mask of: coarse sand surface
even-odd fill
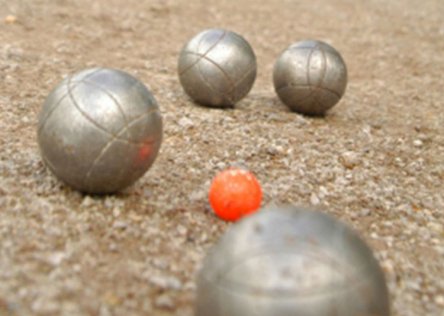
[[[0,315],[192,315],[195,296],[195,274],[208,250],[230,225],[215,217],[208,204],[207,193],[211,178],[220,170],[233,164],[245,166],[257,176],[263,187],[265,205],[271,202],[304,205],[330,213],[357,230],[373,249],[386,274],[394,316],[442,316],[444,308],[444,113],[443,90],[444,56],[444,0],[299,0],[240,1],[104,0],[1,0],[0,7]],[[151,90],[159,103],[164,120],[164,139],[159,156],[152,168],[136,183],[118,194],[100,197],[83,195],[61,184],[42,163],[36,139],[38,113],[49,91],[66,76],[81,69],[95,66],[123,69],[142,80]],[[230,110],[209,109],[195,105],[183,92],[177,76],[178,54],[185,42],[205,28],[225,28],[242,34],[254,48],[258,63],[258,77],[249,95]],[[304,39],[319,39],[331,44],[342,54],[348,66],[349,82],[344,98],[323,118],[312,118],[290,112],[275,96],[271,78],[274,60],[291,43]]]

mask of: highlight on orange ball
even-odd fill
[[[215,176],[210,187],[209,194],[209,202],[216,215],[227,221],[235,221],[248,214],[250,214],[258,210],[261,204],[262,198],[262,190],[260,184],[254,175],[254,174],[246,170],[232,167],[221,172]]]

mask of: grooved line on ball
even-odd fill
[[[69,90],[68,86],[67,86],[68,90],[56,103],[49,111],[43,120],[38,130],[38,133],[40,133],[43,128],[46,124],[47,121],[52,114],[60,105],[64,98],[65,99],[69,94]],[[98,68],[96,69],[87,75],[81,80],[83,80],[102,70],[102,68]],[[70,82],[72,82],[72,76],[74,75],[71,75],[66,79]],[[74,82],[77,84],[81,82],[82,81],[76,82],[78,81]],[[68,82],[64,84],[66,85],[68,85],[67,84]]]
[[[321,46],[322,45],[317,44],[310,53],[310,55],[307,62],[307,81],[310,87],[310,91],[312,91],[313,99],[316,103],[321,109],[324,108],[323,104],[320,102],[316,94],[319,90],[320,89],[325,78],[325,76],[327,72],[327,58],[325,57],[325,53]],[[315,49],[317,49],[321,52],[322,56],[322,62],[321,77],[318,83],[313,88],[311,84],[310,75],[310,68],[311,60],[313,56]]]
[[[237,283],[230,281],[225,284],[215,283],[205,275],[203,277],[207,283],[214,284],[221,289],[230,291],[231,293],[235,292],[243,294],[249,291],[253,292],[255,296],[279,297],[301,296],[325,295],[328,289],[323,292],[313,292],[317,289],[310,289],[300,290],[296,289],[290,290],[262,289],[264,288],[250,286],[241,283]],[[313,252],[313,258],[322,259],[328,258],[332,266],[339,267],[338,271],[344,272],[347,281],[354,285],[354,287],[359,289],[359,285],[364,282],[360,279],[356,278],[356,275],[359,275],[360,270],[355,270],[354,274],[351,276],[345,272],[354,270],[344,262],[341,263],[345,266],[341,266],[333,257],[326,255],[325,257]],[[215,277],[219,280],[222,279],[231,269],[243,263],[240,259],[238,264],[235,263],[220,273]],[[273,251],[269,251],[267,252],[262,252],[250,253],[248,256],[249,259],[273,253]],[[288,251],[275,251],[275,252],[280,254],[284,253],[293,254],[293,252]],[[336,291],[339,289],[333,285],[331,287]],[[228,284],[233,284],[235,287],[229,287]],[[347,290],[350,288],[343,288],[343,290]]]
[[[235,84],[231,78],[221,66],[217,63],[208,57],[200,54],[188,51],[187,51],[183,53],[194,55],[202,57],[198,60],[202,60],[202,59],[206,60],[212,64],[218,69],[220,70],[227,81],[229,82],[230,88],[229,92],[234,91],[236,87],[235,88]]]
[[[56,170],[57,170],[54,165],[50,162],[46,155],[42,150],[41,153],[42,159],[43,161],[50,170],[55,174],[56,174]]]
[[[180,76],[182,75],[191,68],[195,65],[203,58],[202,56],[204,56],[206,57],[214,47],[222,41],[225,36],[226,36],[227,33],[224,29],[223,33],[218,40],[207,49],[207,51],[205,51],[201,57],[201,58],[196,59],[195,61],[188,66],[181,70],[179,74]],[[204,36],[203,35],[199,42],[197,46],[197,51],[199,51],[203,40],[206,37]]]
[[[318,105],[320,104],[318,100],[315,97],[315,93],[321,88],[325,90],[333,93],[337,95],[336,93],[324,87],[320,87],[320,84],[316,85],[315,89],[312,87],[310,78],[309,69],[309,64],[310,66],[312,56],[314,52],[320,45],[318,43],[316,46],[312,47],[300,47],[303,49],[311,49],[307,60],[306,71],[306,79],[307,83],[306,85],[302,84],[299,84],[291,83],[278,88],[277,91],[278,91],[295,86],[305,86],[309,88],[309,94],[296,101],[298,103],[302,102],[310,98],[310,97],[314,97],[315,100]],[[324,81],[325,72],[327,71],[325,71],[322,78],[320,82]],[[300,49],[299,47],[295,47],[294,49]]]
[[[95,83],[88,80],[82,79],[80,82],[91,85],[94,87],[95,87],[103,92],[107,95],[113,100],[117,107],[120,113],[125,124],[126,126],[129,122],[128,121],[128,119],[120,103],[114,95],[106,89],[101,86],[100,85]],[[131,130],[128,130],[128,131],[130,135],[130,139],[133,136]],[[135,85],[134,83],[133,86]]]
[[[212,91],[217,94],[221,95],[224,100],[228,99],[228,103],[232,104],[234,102],[230,99],[232,98],[227,97],[222,93],[216,89],[210,84],[208,80],[203,74],[201,71],[200,65],[199,61],[203,59],[200,57],[185,70],[182,72],[184,72],[194,66],[197,66],[197,72],[200,78],[205,85]],[[226,36],[227,33],[224,29],[223,33],[219,39],[212,45],[210,47],[202,56],[207,56],[207,55],[216,45],[222,41],[225,36]],[[198,46],[197,44],[197,49],[198,53],[200,51],[200,47],[205,37],[205,34],[199,41]]]
[[[131,121],[126,125],[118,131],[119,132],[103,146],[101,150],[97,156],[94,160],[84,177],[83,183],[85,183],[91,175],[94,168],[100,160],[106,153],[109,148],[117,141],[125,142],[130,145],[139,146],[149,144],[153,144],[156,140],[152,140],[148,142],[138,142],[140,143],[126,141],[117,137],[124,133],[129,128],[138,121],[143,118],[157,111],[157,109],[153,109],[140,115]]]
[[[239,78],[234,84],[234,89],[227,92],[230,93],[234,91],[240,83],[248,77],[252,72],[256,70],[256,66],[254,62],[250,68],[243,74],[241,78]],[[237,90],[236,92],[238,92]]]
[[[276,89],[276,91],[280,91],[288,88],[297,87],[305,87],[309,88],[309,86],[308,84],[290,83],[288,84],[286,84]],[[332,94],[339,98],[340,98],[339,94],[335,91],[331,89],[324,87],[319,87],[320,90],[323,90]],[[312,94],[310,90],[310,94],[307,96],[297,101],[299,102],[304,100]]]
[[[308,87],[309,91],[309,94],[295,101],[295,102],[299,103],[304,101],[308,99],[313,96],[314,92],[310,84],[309,71],[309,66],[312,54],[313,54],[316,47],[317,46],[313,47],[302,47],[302,49],[311,49],[307,60],[306,71],[306,78],[307,84],[290,83],[282,86],[276,89],[276,91],[280,91],[294,86],[303,86]],[[298,47],[294,47],[293,50],[297,50],[300,48]]]
[[[118,136],[109,131],[98,123],[93,119],[85,112],[82,110],[73,95],[72,90],[76,87],[71,87],[71,81],[69,81],[67,86],[68,88],[68,92],[73,103],[75,107],[84,118],[91,122],[94,126],[107,134],[112,137],[124,142],[126,142],[129,144],[139,144],[138,142],[134,142],[134,141],[123,138],[116,137]],[[157,107],[151,111],[147,112],[148,113],[154,112],[157,111]],[[145,114],[144,112],[142,115]]]
[[[51,171],[53,175],[57,174],[57,170],[58,170],[50,161],[44,153],[42,150],[41,153],[42,159],[47,168]],[[76,184],[68,179],[64,178],[63,181],[64,182],[70,186],[71,186],[75,188],[78,186]]]
[[[200,77],[202,81],[209,89],[218,94],[222,96],[223,99],[228,100],[228,103],[232,104],[234,103],[232,98],[229,96],[218,90],[211,85],[208,79],[201,70],[201,63],[200,63],[196,65],[197,69],[197,72]]]
[[[317,48],[315,47],[319,44],[314,45],[316,46],[300,46],[290,47],[289,50],[299,50],[308,49],[312,49]]]
[[[126,176],[127,179],[133,179],[133,177],[136,172],[140,172],[139,169],[136,169],[131,172],[129,177],[127,173],[126,175],[124,174],[128,172],[125,168],[121,168],[115,178],[116,183],[121,183],[122,177]],[[154,99],[150,101],[155,105],[155,108],[149,111],[149,112],[153,113],[157,113],[159,112],[154,110],[158,110],[157,104],[155,100]],[[126,158],[123,164],[124,165],[126,166],[131,158],[130,155],[126,155]],[[153,140],[152,140],[148,142],[144,142],[144,144],[148,144],[151,146],[157,141]],[[139,82],[137,80],[135,84],[144,86]],[[149,94],[150,98],[151,100],[151,94]]]
[[[313,91],[311,85],[310,70],[310,66],[312,57],[315,51],[318,46],[319,45],[315,45],[311,50],[307,59],[306,70],[306,79],[308,86],[309,84],[310,90],[312,93]]]

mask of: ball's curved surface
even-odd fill
[[[256,76],[256,58],[252,48],[246,40],[241,36],[233,32],[221,29],[209,29],[198,34],[194,37],[185,45],[180,53],[178,64],[179,79],[184,90],[194,101],[200,104],[212,107],[232,107],[237,102],[247,95],[254,83]]]
[[[322,115],[340,101],[345,92],[347,83],[347,70],[345,62],[339,53],[332,46],[320,41],[308,40],[296,43],[290,46],[280,54],[274,66],[273,75],[274,88],[280,99],[285,104],[293,111],[309,115]]]
[[[162,119],[156,101],[148,89],[139,80],[120,70],[101,68],[93,68],[84,70],[67,77],[48,96],[40,113],[38,127],[38,141],[43,160],[52,172],[61,180],[79,191],[98,194],[115,192],[128,186],[141,177],[152,164],[157,156],[162,140]]]
[[[198,275],[197,283],[196,316],[243,316],[247,315],[264,316],[287,316],[291,315],[320,316],[336,315],[341,316],[390,316],[388,292],[382,270],[368,246],[349,228],[332,217],[319,212],[309,211],[291,206],[275,207],[264,209],[235,223],[209,252]]]
[[[209,192],[209,201],[212,208],[216,215],[222,219],[228,221],[236,221],[243,217],[256,211],[259,209],[262,199],[262,191],[260,183],[252,172],[241,168],[231,167],[222,171],[215,176],[212,181]]]

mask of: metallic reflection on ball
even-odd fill
[[[181,51],[178,64],[178,68],[180,81],[186,93],[195,101],[203,105],[214,107],[230,107],[247,95],[254,83],[256,76],[256,57],[251,47],[245,39],[236,33],[220,29],[209,29],[200,33],[190,40]]]
[[[209,252],[198,275],[197,288],[196,316],[244,316],[248,315],[263,316],[287,316],[291,315],[318,316],[338,315],[343,316],[390,316],[388,293],[383,272],[368,246],[349,228],[328,215],[291,206],[275,207],[267,208],[251,216],[245,218],[230,228],[217,244]]]
[[[128,74],[118,70],[102,68],[95,68],[81,71],[65,79],[49,94],[40,113],[38,131],[38,141],[43,159],[51,171],[60,179],[77,190],[90,193],[111,193],[127,187],[144,174],[154,161],[160,148],[162,137],[162,120],[157,103],[151,93],[140,81]]]
[[[311,115],[322,115],[336,104],[341,98],[345,91],[347,83],[347,69],[344,61],[340,54],[332,47],[324,42],[307,40],[296,43],[288,47],[278,58],[275,64],[273,74],[273,78],[275,90],[282,102],[294,111],[304,114]]]

